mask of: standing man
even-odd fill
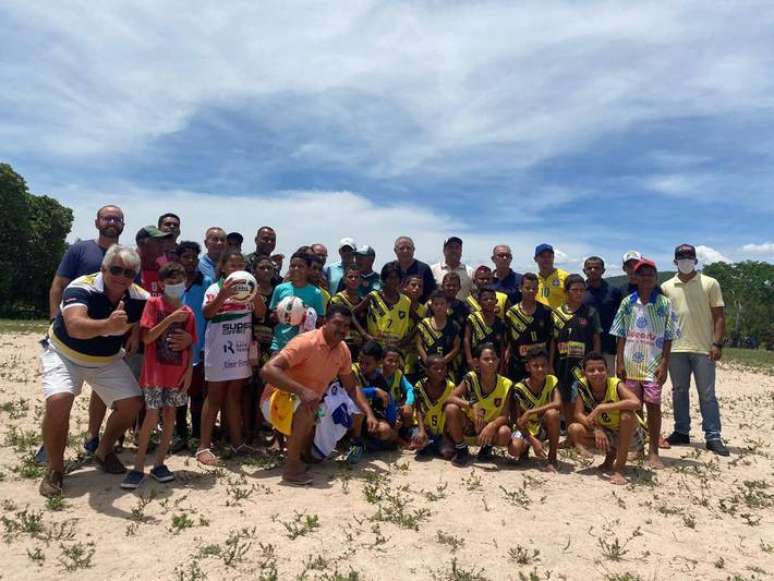
[[[373,266],[375,259],[375,252],[373,248],[367,245],[363,245],[354,253],[355,263],[360,272],[361,282],[358,291],[361,297],[364,297],[374,290],[381,290],[382,286],[379,273],[373,271]],[[344,290],[344,285],[342,279],[337,292]]]
[[[589,256],[584,262],[583,272],[586,276],[586,289],[583,299],[583,304],[594,307],[598,313],[602,327],[601,348],[608,368],[612,373],[615,369],[616,345],[616,337],[610,334],[610,329],[622,299],[621,291],[617,288],[612,287],[602,278],[605,271],[605,264],[603,258],[596,256]]]
[[[258,260],[262,257],[270,257],[275,264],[277,274],[281,271],[283,255],[273,255],[276,245],[276,231],[271,227],[267,226],[263,226],[257,230],[255,238],[255,251],[247,255],[247,270],[253,272]]]
[[[561,269],[555,268],[554,264],[555,254],[554,249],[550,244],[542,243],[536,247],[535,251],[534,258],[539,270],[538,274],[539,288],[537,300],[553,309],[556,309],[566,302],[565,281],[569,273]]]
[[[356,241],[350,237],[345,237],[340,240],[338,250],[340,261],[325,267],[325,276],[328,283],[328,288],[331,295],[335,295],[338,290],[339,285],[344,275],[345,269],[354,264],[354,254],[357,248]]]
[[[229,232],[226,237],[226,245],[228,250],[234,250],[241,253],[242,251],[242,246],[244,239],[240,232]]]
[[[522,275],[512,270],[510,266],[512,261],[512,252],[509,246],[504,244],[495,246],[493,250],[492,260],[495,266],[492,284],[497,291],[504,293],[508,296],[511,304],[516,304],[521,301],[520,286]]]
[[[457,299],[462,301],[466,300],[470,293],[473,285],[473,269],[461,262],[463,241],[458,236],[452,236],[444,241],[443,250],[444,260],[431,266],[432,272],[437,285],[441,286],[445,275],[450,272],[456,272],[460,279],[460,290],[457,295]]]
[[[172,241],[176,244],[180,235],[181,227],[181,220],[175,213],[165,213],[158,218],[157,228],[163,232],[172,234]]]
[[[703,429],[707,449],[722,456],[729,456],[729,451],[721,439],[721,422],[718,404],[715,393],[716,362],[721,358],[725,334],[725,322],[724,303],[720,286],[717,280],[694,270],[697,263],[695,247],[689,244],[682,244],[675,249],[675,262],[679,273],[662,285],[662,292],[670,298],[679,320],[683,335],[674,341],[669,367],[669,372],[673,387],[673,399],[675,426],[674,431],[667,439],[668,444],[685,445],[690,443],[690,380],[692,373],[698,390]]]
[[[207,253],[199,260],[197,269],[205,276],[209,278],[213,281],[217,281],[217,266],[221,256],[226,247],[226,232],[220,227],[213,226],[206,230],[204,244]]]
[[[326,246],[321,243],[315,243],[311,245],[311,249],[313,253],[322,259],[323,263],[323,267],[324,267],[328,257],[328,251]]]
[[[407,236],[400,236],[395,240],[394,247],[394,251],[397,259],[392,263],[397,265],[400,271],[402,283],[409,276],[413,275],[420,276],[423,281],[423,292],[419,299],[420,303],[425,304],[432,292],[437,286],[431,267],[427,264],[414,258],[415,250],[415,246],[413,240]]]

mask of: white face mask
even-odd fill
[[[677,262],[677,267],[680,273],[685,274],[689,274],[693,272],[695,268],[695,260],[689,258],[687,259],[679,259],[675,262]]]
[[[185,291],[185,283],[179,283],[175,284],[167,284],[164,289],[164,293],[168,298],[176,300],[180,300],[183,295]]]

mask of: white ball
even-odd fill
[[[226,281],[235,280],[236,282],[233,288],[235,288],[237,292],[231,298],[231,300],[242,303],[247,303],[253,300],[257,292],[257,282],[253,275],[246,271],[235,271],[226,278]]]
[[[300,325],[303,320],[306,313],[306,309],[301,299],[295,296],[291,296],[283,299],[279,302],[276,308],[277,319],[279,323],[295,326]]]

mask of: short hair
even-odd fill
[[[324,264],[324,263],[323,259],[319,256],[315,254],[309,254],[310,263],[310,267],[313,263],[314,264],[320,265],[321,269]]]
[[[261,226],[257,231],[257,233],[260,233],[262,231],[269,231],[274,232],[276,233],[273,227],[267,226]]]
[[[478,293],[479,298],[484,294],[491,294],[495,296],[496,299],[497,293],[496,289],[492,286],[490,285],[486,285],[480,289]]]
[[[354,263],[350,265],[345,267],[343,273],[344,271],[344,275],[352,271],[359,273],[361,269],[355,264]]]
[[[359,353],[361,355],[369,356],[374,358],[377,360],[382,360],[384,356],[384,350],[378,342],[373,340],[369,340],[364,344]]]
[[[205,232],[205,240],[213,230],[218,230],[222,231],[225,236],[225,231],[222,227],[214,226],[210,226]]]
[[[585,288],[586,284],[585,280],[581,275],[575,274],[571,274],[564,280],[564,290],[568,292],[572,285],[577,284],[582,284]]]
[[[353,315],[351,310],[345,305],[340,303],[335,303],[328,306],[326,314],[326,318],[330,319],[337,314],[341,315],[349,319],[351,319]]]
[[[393,353],[398,355],[399,359],[403,361],[404,357],[403,353],[400,349],[393,345],[385,345],[384,348],[384,357],[386,358],[388,354]]]
[[[585,368],[588,362],[595,361],[601,361],[607,368],[607,362],[603,354],[599,352],[595,351],[591,351],[585,355],[582,361],[582,368],[586,369]]]
[[[293,259],[299,259],[304,261],[307,267],[311,266],[312,259],[309,253],[299,250],[292,254],[290,259],[291,263]]]
[[[201,253],[201,249],[200,245],[196,242],[192,241],[181,241],[177,246],[176,250],[176,254],[179,256],[187,251],[193,251],[197,256]]]
[[[402,235],[403,236],[398,236],[395,240],[394,245],[397,246],[399,242],[403,240],[407,241],[412,245],[410,246],[415,247],[413,239],[411,237]]]
[[[473,350],[473,354],[474,358],[480,358],[485,350],[492,350],[497,358],[498,357],[497,350],[494,344],[490,342],[486,342],[477,345]]]
[[[531,272],[528,272],[523,274],[520,282],[520,286],[524,286],[523,285],[525,281],[529,281],[533,282],[537,284],[539,283],[539,280],[536,274]]]
[[[224,250],[218,262],[219,268],[226,264],[230,259],[234,257],[238,257],[244,262],[246,262],[245,256],[239,251],[234,249]]]
[[[605,267],[605,263],[604,259],[598,256],[594,255],[587,257],[584,261],[584,267],[588,262],[595,261],[599,262],[602,266],[603,268]]]
[[[186,276],[186,272],[183,266],[177,262],[169,262],[161,267],[158,273],[159,280],[163,281],[172,278],[180,277],[185,278]]]
[[[408,275],[403,279],[403,283],[404,285],[407,283],[412,280],[417,280],[424,285],[424,281],[422,277],[420,275],[416,274],[410,274],[412,275]]]
[[[160,228],[165,218],[171,217],[176,219],[180,224],[181,220],[179,216],[173,213],[169,212],[168,213],[162,214],[158,219],[157,226]]]
[[[543,358],[548,359],[548,353],[544,347],[535,347],[528,349],[528,350],[525,356],[526,363],[539,358]]]
[[[446,282],[448,280],[452,280],[456,279],[459,284],[461,284],[461,279],[458,273],[454,272],[449,272],[444,275],[444,276],[442,280],[442,284]]]
[[[428,355],[425,361],[426,362],[425,367],[427,368],[431,367],[433,363],[440,362],[446,366],[445,360],[443,356],[437,353],[432,354]]]
[[[296,251],[296,253],[298,253],[313,254],[311,245],[301,245]]]
[[[440,289],[436,289],[431,292],[429,299],[431,301],[441,299],[447,302],[449,300],[445,293]]]
[[[102,211],[108,208],[114,208],[118,210],[121,214],[123,217],[123,210],[118,206],[112,204],[108,204],[103,206],[99,208],[97,212],[96,217],[99,218]]]
[[[106,268],[112,265],[115,260],[120,260],[124,263],[125,267],[131,267],[139,272],[141,265],[141,260],[139,255],[136,250],[127,246],[123,246],[115,243],[114,245],[110,246],[103,258],[101,265]]]
[[[386,281],[386,280],[391,274],[395,274],[400,280],[401,274],[400,269],[398,265],[394,263],[386,263],[382,268],[380,274],[380,278],[382,282]]]

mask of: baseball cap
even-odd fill
[[[444,248],[450,244],[452,243],[456,243],[463,246],[463,242],[461,238],[456,236],[451,236],[445,240],[443,246]]]
[[[655,270],[657,270],[656,264],[653,260],[643,257],[635,264],[633,269],[635,273],[641,268],[647,266],[651,267]]]
[[[681,244],[675,248],[675,259],[685,258],[689,258],[696,259],[696,250],[694,246],[689,244]]]
[[[345,247],[349,247],[353,250],[357,250],[357,245],[355,239],[350,237],[345,237],[340,240],[338,248],[340,250]]]
[[[542,243],[538,245],[537,245],[535,249],[534,256],[536,257],[542,253],[548,251],[554,254],[554,250],[553,246],[547,243]]]
[[[140,229],[137,233],[135,239],[136,243],[137,243],[148,238],[160,239],[174,237],[174,232],[164,232],[160,230],[160,229],[153,225],[149,225]]]
[[[626,252],[623,256],[623,264],[626,265],[629,261],[633,260],[638,261],[642,260],[642,256],[637,250],[631,250]]]
[[[375,250],[368,245],[363,245],[355,251],[355,255],[364,256],[375,257]]]
[[[231,232],[226,235],[227,240],[233,240],[238,241],[239,244],[242,244],[244,240],[243,236],[238,232]]]

